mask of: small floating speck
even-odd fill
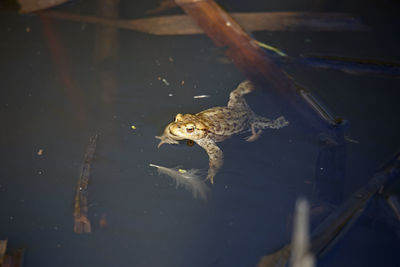
[[[135,125],[131,125],[131,129],[135,130],[136,128],[136,126]]]
[[[164,84],[168,86],[170,85],[168,81],[164,78],[161,79]]]
[[[44,149],[39,149],[37,153],[38,156],[42,156],[44,151],[42,150]]]
[[[99,222],[100,229],[101,228],[102,228],[106,227],[108,223],[107,221],[106,214],[103,214]]]
[[[184,169],[179,169],[177,170],[181,173],[185,173],[188,172]]]
[[[192,97],[195,99],[208,98],[211,96],[209,95],[199,95]]]
[[[169,93],[168,96],[171,97],[174,95],[171,93]]]

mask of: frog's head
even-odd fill
[[[161,140],[158,147],[165,143],[172,144],[177,144],[179,140],[189,139],[195,141],[204,138],[207,134],[207,129],[206,125],[199,120],[195,115],[187,114],[183,115],[181,114],[177,114],[174,121],[167,125],[162,136],[156,136],[156,138]]]

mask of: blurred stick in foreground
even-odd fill
[[[311,235],[311,251],[318,257],[329,249],[330,245],[334,243],[340,236],[344,234],[345,230],[349,228],[362,213],[362,211],[370,199],[377,194],[380,189],[400,177],[400,153],[397,153],[394,158],[387,163],[379,170],[376,173],[367,184],[354,193],[341,205],[324,220],[316,228]],[[291,245],[287,244],[276,252],[265,256],[261,259],[257,266],[260,267],[282,267],[286,265],[291,253]]]
[[[365,31],[369,28],[363,24],[358,18],[349,14],[339,13],[318,13],[296,12],[257,12],[253,13],[232,13],[232,17],[247,31]],[[200,28],[188,15],[177,15],[163,16],[130,20],[126,19],[123,20],[96,16],[75,14],[71,13],[50,10],[37,13],[41,16],[71,21],[111,26],[123,29],[133,30],[156,35],[175,35],[204,34],[204,29]]]
[[[291,246],[293,247],[290,259],[290,267],[315,267],[315,260],[314,255],[310,252],[309,219],[309,202],[305,199],[301,198],[296,201],[296,206],[292,238]]]
[[[91,224],[88,218],[88,199],[87,201],[88,193],[88,187],[90,171],[91,164],[93,159],[96,148],[96,143],[98,135],[96,134],[89,138],[89,144],[87,148],[84,160],[76,190],[74,208],[74,233],[91,233]]]

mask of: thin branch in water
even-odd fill
[[[90,172],[91,165],[96,149],[96,143],[98,135],[96,134],[89,138],[89,144],[87,148],[82,167],[76,190],[74,205],[74,233],[91,233],[91,224],[88,218],[88,187]]]

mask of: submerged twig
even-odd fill
[[[399,179],[400,175],[400,152],[395,157],[383,166],[373,177],[369,182],[354,193],[343,203],[317,226],[311,235],[311,250],[317,257],[328,250],[331,244],[347,229],[360,215],[366,204],[379,190],[383,186],[391,182],[395,179]],[[288,244],[277,251],[262,258],[258,266],[261,267],[266,267],[285,266],[290,254],[291,246]]]
[[[256,12],[254,13],[232,13],[233,18],[248,31],[365,31],[369,29],[357,18],[349,14],[339,13],[318,13],[296,12]],[[204,34],[203,29],[197,25],[188,15],[179,15],[163,16],[130,20],[113,19],[95,16],[77,14],[50,10],[38,13],[42,16],[72,21],[102,25],[112,26],[124,29],[133,30],[158,35],[176,35],[199,34]]]
[[[182,186],[188,191],[192,192],[194,198],[200,197],[205,200],[207,199],[207,194],[210,190],[201,177],[200,178],[199,171],[201,170],[195,169],[185,170],[177,168],[169,168],[153,164],[149,164],[149,166],[157,168],[159,174],[164,174],[169,176],[174,179],[175,183],[176,183],[176,187]]]
[[[91,224],[88,218],[88,200],[87,202],[88,191],[87,190],[89,181],[90,169],[96,148],[96,142],[98,135],[96,134],[89,138],[89,144],[87,148],[84,160],[76,190],[74,208],[74,233],[91,233]]]
[[[400,64],[397,62],[392,62],[384,60],[356,58],[335,56],[310,55],[308,56],[304,56],[294,59],[293,60],[299,63],[315,68],[324,69],[328,69],[341,71],[348,74],[357,75],[372,75],[370,74],[392,77],[400,77]]]

